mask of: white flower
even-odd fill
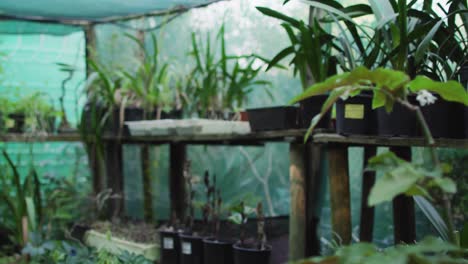
[[[421,106],[425,106],[427,105],[434,104],[437,99],[434,95],[426,90],[420,90],[416,98],[418,102],[419,102]]]

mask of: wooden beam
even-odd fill
[[[398,195],[393,201],[393,208],[394,230],[394,234],[395,244],[402,243],[414,243],[416,239],[415,214],[414,202],[413,198],[403,195]],[[410,161],[412,160],[411,147],[393,147],[389,149],[394,152],[397,156],[405,160]]]
[[[345,145],[330,145],[328,149],[329,169],[329,180],[332,221],[332,228],[335,234],[339,236],[343,244],[349,244],[351,241],[352,229],[351,222],[350,191],[348,161],[348,147]]]
[[[170,144],[170,177],[169,181],[171,210],[171,215],[170,217],[181,222],[184,221],[186,210],[186,194],[184,174],[184,166],[186,158],[186,145],[179,143]]]
[[[152,190],[153,186],[152,182],[151,171],[150,150],[148,145],[142,145],[140,151],[141,158],[142,178],[143,191],[144,215],[144,220],[147,222],[151,222],[153,219],[153,194]]]
[[[360,226],[359,233],[360,241],[365,242],[372,242],[373,237],[374,219],[375,207],[369,207],[367,202],[371,189],[375,183],[375,171],[367,171],[366,168],[368,164],[368,160],[372,157],[376,155],[377,147],[373,146],[369,146],[364,148],[364,171],[362,181],[361,211],[360,218]]]
[[[307,237],[306,227],[306,166],[304,160],[306,149],[305,144],[299,143],[290,143],[290,194],[291,198],[289,226],[289,261],[296,261],[305,257],[306,257],[306,235]]]
[[[305,161],[307,170],[306,171],[306,245],[305,249],[307,257],[312,256],[319,256],[321,247],[317,230],[321,214],[322,202],[322,196],[323,168],[324,155],[325,153],[322,145],[309,143],[307,146]]]
[[[114,197],[111,199],[109,209],[109,216],[114,218],[120,216],[124,210],[124,182],[122,162],[122,154],[123,156],[122,146],[121,142],[115,141],[117,142],[108,142],[105,146],[105,161],[107,177],[107,187],[112,189],[112,193]]]

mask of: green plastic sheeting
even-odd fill
[[[168,9],[179,6],[191,6],[210,2],[206,0],[133,0],[129,1],[115,0],[39,0],[32,1],[28,0],[2,0],[0,3],[0,14],[21,17],[40,17],[52,19],[68,19],[91,20],[97,20],[109,17],[127,16],[133,14],[142,14],[160,10]]]

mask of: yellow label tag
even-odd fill
[[[358,104],[346,104],[345,107],[345,119],[363,119],[364,117],[364,105]]]

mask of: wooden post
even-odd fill
[[[306,145],[302,143],[290,143],[290,192],[291,198],[289,226],[289,261],[295,261],[304,258],[306,253],[306,196],[306,170],[304,160],[306,149]]]
[[[146,222],[151,222],[153,219],[153,205],[152,201],[153,199],[151,171],[150,152],[148,145],[143,145],[140,151],[141,157],[142,179],[143,191],[144,213],[144,218]]]
[[[104,162],[105,156],[104,150],[102,149],[102,145],[98,145],[93,139],[89,141],[85,139],[84,145],[85,143],[88,156],[88,162],[90,167],[91,175],[92,173],[93,191],[94,195],[96,195],[103,191],[106,185],[105,176],[105,166]],[[92,73],[91,68],[89,65],[89,61],[95,59],[96,41],[96,34],[95,29],[93,25],[84,26],[85,44],[86,72],[87,78]]]
[[[329,165],[329,180],[332,221],[332,228],[335,234],[339,236],[343,244],[349,244],[351,241],[352,228],[351,219],[350,196],[349,171],[348,168],[348,152],[347,145],[330,145],[328,149]]]
[[[320,211],[322,204],[322,194],[321,190],[322,180],[322,166],[324,159],[323,146],[312,143],[308,144],[305,158],[306,166],[306,207],[306,244],[305,252],[307,257],[312,256],[320,256],[320,241],[317,232],[320,216]]]
[[[364,148],[364,170],[362,182],[361,212],[360,219],[360,234],[359,232],[360,241],[365,242],[372,242],[373,236],[374,219],[374,215],[375,207],[368,207],[368,199],[371,189],[375,183],[375,171],[367,171],[365,170],[368,164],[368,159],[376,155],[377,148],[373,146],[368,146]]]
[[[416,239],[415,216],[414,201],[412,197],[408,197],[404,195],[398,195],[393,201],[394,234],[395,244],[400,243],[414,243]],[[407,161],[411,161],[411,147],[391,147],[390,150],[394,152],[397,156]]]
[[[121,142],[117,141],[110,141],[106,142],[105,151],[106,164],[107,180],[107,184],[108,188],[112,189],[112,194],[118,196],[111,199],[109,206],[109,216],[114,217],[120,216],[124,209],[124,181],[123,177],[122,156],[122,146]]]
[[[176,218],[173,220],[184,221],[185,216],[186,198],[186,193],[184,175],[184,165],[186,158],[186,145],[182,143],[171,143],[170,146],[170,177],[169,181],[170,187],[171,218],[174,217]]]

